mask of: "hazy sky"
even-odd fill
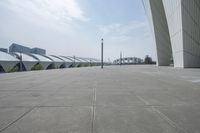
[[[47,50],[47,54],[64,55],[73,55],[85,57],[91,57],[100,58],[100,46],[101,38],[104,38],[105,52],[105,60],[109,58],[112,60],[118,58],[121,50],[124,56],[134,56],[143,58],[147,54],[151,56],[155,59],[155,47],[153,44],[151,32],[149,26],[141,0],[0,0],[0,47],[8,48],[12,42],[31,47],[39,47]]]

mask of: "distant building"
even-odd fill
[[[63,68],[75,67],[88,66],[95,66],[100,65],[100,63],[99,59],[88,58],[78,57],[62,56],[50,55],[46,55],[46,51],[45,49],[37,48],[31,48],[27,47],[14,43],[9,47],[9,52],[8,54],[8,50],[4,48],[0,48],[0,73],[5,72],[23,71],[38,70],[46,69]]]
[[[9,72],[18,62],[19,64],[19,60],[13,56],[9,54],[4,52],[0,52],[0,73],[3,72]]]
[[[46,50],[45,49],[37,48],[32,48],[31,51],[31,53],[37,54],[44,55],[46,54]]]
[[[46,54],[46,50],[45,49],[37,48],[32,48],[32,49],[28,47],[24,46],[14,43],[9,47],[9,52],[11,53],[16,52],[28,54],[34,53],[35,54],[45,55]]]
[[[0,48],[0,51],[7,53],[8,53],[8,49],[4,48]]]
[[[28,54],[31,53],[31,48],[27,47],[14,43],[9,47],[9,52],[11,53],[15,52],[19,52]]]
[[[125,57],[123,58],[114,60],[113,64],[117,65],[121,65],[119,64],[124,65],[138,64],[143,64],[144,61],[140,58],[134,57]]]

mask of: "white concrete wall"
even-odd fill
[[[157,54],[157,65],[160,66],[165,66],[170,65],[170,59],[172,56],[172,51],[170,39],[168,26],[163,5],[162,0],[143,0],[143,1],[147,16],[148,16],[153,35],[154,35],[154,42],[156,46]]]
[[[167,18],[172,46],[173,55],[174,61],[174,66],[177,67],[200,67],[200,1],[198,0],[163,0],[163,3],[165,11]]]
[[[170,36],[172,47],[174,63],[175,68],[176,67],[182,67],[184,66],[183,55],[183,48],[182,29],[182,22],[181,5],[181,0],[163,0],[163,3],[167,19],[167,21],[169,29]]]
[[[184,55],[183,53],[184,59],[184,67],[200,67],[200,0],[182,0],[182,20],[183,38],[183,45]]]

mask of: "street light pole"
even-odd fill
[[[103,70],[103,38],[100,40],[102,41],[101,46],[101,67]]]
[[[77,57],[73,56],[74,62],[73,60],[73,65],[75,68],[75,62],[76,64],[75,58]]]
[[[122,64],[122,52],[120,52],[120,67]]]

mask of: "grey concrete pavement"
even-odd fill
[[[136,66],[110,66],[106,67],[102,70],[98,67],[65,69],[16,73],[0,74],[0,132],[7,133],[95,133],[200,133],[200,69],[180,69],[168,67],[145,66],[140,65]]]

